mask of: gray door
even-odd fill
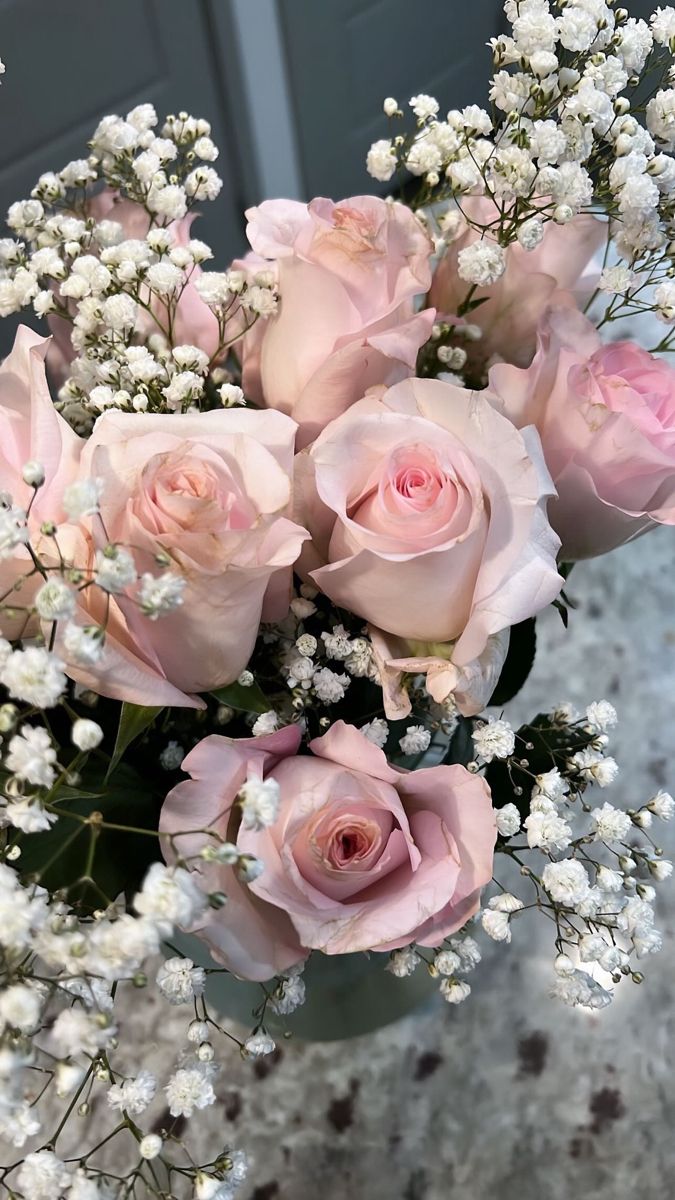
[[[243,130],[247,117],[231,71],[225,81],[207,4],[177,0],[5,0],[0,5],[0,47],[6,70],[0,90],[0,213],[4,214],[11,201],[26,197],[39,175],[45,170],[58,169],[71,159],[87,155],[87,140],[100,117],[109,112],[125,113],[138,102],[153,101],[160,116],[183,109],[209,120],[222,155],[216,164],[225,184],[216,204],[204,204],[204,218],[195,234],[208,241],[223,264],[241,250],[243,242],[243,209],[250,195],[243,191],[251,177],[239,167],[238,149],[230,130]],[[0,350],[6,353],[18,318],[0,321]],[[39,328],[39,322],[23,313],[21,319]],[[227,42],[227,27],[221,24],[221,37]]]
[[[501,0],[368,0],[278,0],[304,191],[309,195],[343,196],[374,189],[365,171],[364,158],[371,141],[388,133],[388,124],[381,111],[385,95],[394,95],[403,106],[413,94],[426,91],[438,97],[442,111],[471,102],[485,103],[492,56],[485,42],[505,28]]]

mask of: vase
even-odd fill
[[[276,1016],[268,1005],[264,1024],[268,1032],[278,1040],[288,1034],[306,1041],[337,1041],[363,1035],[400,1019],[416,1010],[431,1006],[438,995],[438,980],[433,980],[422,963],[410,976],[398,979],[385,969],[389,955],[375,952],[331,956],[315,951],[310,957],[303,973],[306,986],[306,1002],[289,1016]],[[205,996],[208,1006],[225,1019],[235,1020],[252,1029],[255,1022],[253,1014],[259,1008],[265,996],[260,984],[238,980],[212,959],[206,946],[193,934],[176,934],[172,939],[172,945],[199,965],[217,971],[207,975]]]

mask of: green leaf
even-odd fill
[[[533,665],[536,651],[536,618],[530,618],[511,627],[508,652],[497,684],[489,701],[490,705],[503,706],[518,693],[526,681]]]
[[[126,749],[134,741],[149,727],[163,710],[161,706],[141,706],[123,701],[115,745],[106,777],[106,782],[118,766]]]
[[[460,716],[442,761],[446,765],[458,764],[465,765],[475,758],[475,749],[472,737],[474,722],[471,718],[467,718]]]
[[[37,876],[41,884],[51,890],[66,889],[70,902],[79,905],[83,911],[93,911],[123,892],[130,896],[137,890],[150,863],[161,857],[158,838],[142,830],[157,830],[162,799],[134,769],[123,763],[107,783],[100,777],[100,767],[85,771],[80,792],[72,787],[60,789],[57,799],[63,810],[55,824],[46,832],[22,836],[20,865],[23,876]],[[79,818],[88,818],[99,812],[103,822],[86,823]],[[116,829],[104,828],[106,823],[132,828]]]
[[[210,693],[219,703],[244,712],[260,714],[270,711],[273,706],[256,683],[246,687],[236,682],[215,690]]]

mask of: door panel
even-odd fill
[[[302,0],[278,0],[287,60],[287,74],[294,110],[299,150],[307,195],[341,196],[374,188],[365,171],[364,158],[372,140],[387,135],[389,126],[381,111],[384,95],[395,95],[402,105],[416,92],[429,92],[439,99],[442,109],[486,100],[487,83],[491,70],[491,57],[485,42],[504,28],[501,0],[484,0],[465,7],[452,0],[323,0],[318,4]]]

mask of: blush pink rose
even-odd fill
[[[232,740],[215,735],[204,739],[182,763],[192,778],[170,791],[161,813],[160,832],[173,836],[178,854],[197,854],[205,835],[180,836],[183,829],[210,828],[265,864],[262,874],[245,888],[230,868],[205,866],[205,886],[226,893],[229,902],[198,930],[215,955],[239,975],[262,980],[304,958],[310,948],[334,955],[366,950],[387,951],[411,943],[434,946],[465,924],[478,907],[481,889],[490,881],[496,832],[490,792],[484,780],[460,766],[437,766],[410,772],[390,766],[384,754],[353,727],[338,721],[326,734],[310,743],[311,756],[297,755],[299,735],[292,727],[259,739]],[[279,786],[280,806],[275,824],[258,831],[237,824],[236,797],[246,779],[273,779]]]
[[[544,506],[552,488],[535,429],[519,431],[482,396],[438,380],[409,379],[382,393],[366,397],[333,423],[296,461],[298,515],[313,537],[303,550],[298,570],[336,604],[364,618],[376,629],[375,644],[382,665],[393,664],[395,670],[428,670],[435,698],[441,700],[453,691],[467,713],[479,711],[489,695],[506,652],[507,639],[497,636],[551,602],[562,586],[556,567],[557,540],[548,523]],[[387,704],[392,715],[401,715],[391,694]]]
[[[478,341],[466,343],[470,366],[478,376],[495,361],[505,361],[521,366],[528,366],[535,354],[537,330],[542,311],[550,303],[574,303],[575,297],[581,304],[593,289],[595,276],[588,265],[606,237],[607,225],[593,216],[582,214],[563,227],[547,220],[542,241],[534,250],[526,251],[517,241],[506,250],[506,270],[496,284],[475,290],[471,298],[483,301],[465,318],[480,329],[482,336]],[[458,237],[449,243],[436,268],[428,300],[445,318],[454,316],[467,295],[468,285],[458,274],[457,263],[459,252],[480,238],[480,230],[464,223]],[[484,225],[499,218],[499,210],[489,198],[475,196],[463,198],[461,206],[469,221]]]
[[[432,245],[420,222],[407,207],[368,195],[337,202],[317,198],[308,205],[286,200],[268,201],[248,212],[248,237],[255,254],[278,263],[280,302],[278,314],[264,323],[261,342],[253,340],[254,363],[246,358],[252,343],[244,347],[244,366],[247,389],[251,398],[289,414],[300,424],[299,445],[308,444],[330,420],[342,413],[372,385],[394,383],[413,372],[419,347],[430,337],[434,311],[415,312],[415,299],[428,291]]]
[[[33,544],[49,559],[54,556],[54,543],[40,535],[40,526],[47,521],[61,522],[64,518],[62,500],[64,491],[77,475],[79,458],[84,444],[54,408],[45,373],[45,357],[50,343],[25,326],[19,326],[12,351],[0,366],[0,491],[10,494],[15,505],[26,510],[32,501],[28,526]],[[33,569],[27,552],[18,546],[14,553],[0,562],[0,593],[4,593],[25,574]],[[45,482],[34,496],[33,488],[24,482],[21,470],[30,460],[39,462],[44,468]],[[0,627],[4,636],[17,636],[25,625],[25,617],[20,612],[14,620],[0,613]],[[18,606],[27,604],[42,579],[34,574],[32,580],[10,599]]]
[[[217,318],[201,298],[195,285],[203,270],[196,264],[190,271],[188,280],[181,293],[176,309],[172,332],[172,345],[188,344],[197,346],[211,357],[215,355],[219,347],[220,338]],[[150,227],[150,218],[141,205],[124,198],[113,189],[105,188],[88,202],[88,213],[97,223],[105,220],[114,221],[121,225],[125,239],[144,240]],[[46,319],[53,339],[48,352],[48,365],[53,378],[60,383],[67,377],[75,352],[71,342],[72,325],[62,317],[52,314]],[[185,247],[190,241],[192,224],[198,214],[190,213],[180,220],[171,223],[168,228],[178,247]],[[151,314],[139,309],[136,327],[140,335],[145,337],[158,332],[158,324]],[[157,296],[153,296],[151,308],[160,325],[167,327],[167,313],[164,304]],[[71,302],[70,307],[73,312],[75,307]]]
[[[154,556],[163,549],[174,571],[186,580],[183,606],[153,622],[140,613],[131,590],[113,598],[104,665],[89,672],[73,666],[70,673],[103,694],[142,704],[197,704],[193,695],[231,682],[243,671],[253,649],[263,610],[268,620],[284,618],[290,599],[291,569],[307,533],[288,518],[295,423],[281,413],[242,410],[218,411],[179,415],[105,413],[98,419],[82,456],[81,476],[102,480],[101,519],[91,519],[91,542],[102,549],[109,541],[131,547],[139,573],[161,573]],[[84,593],[94,605],[97,589]]]
[[[603,344],[595,327],[577,310],[552,308],[541,325],[537,355],[526,371],[500,364],[490,371],[490,390],[500,408],[517,424],[536,424],[558,495],[549,510],[551,522],[563,541],[562,558],[570,561],[602,554],[659,524],[675,525],[675,369],[630,341]]]

